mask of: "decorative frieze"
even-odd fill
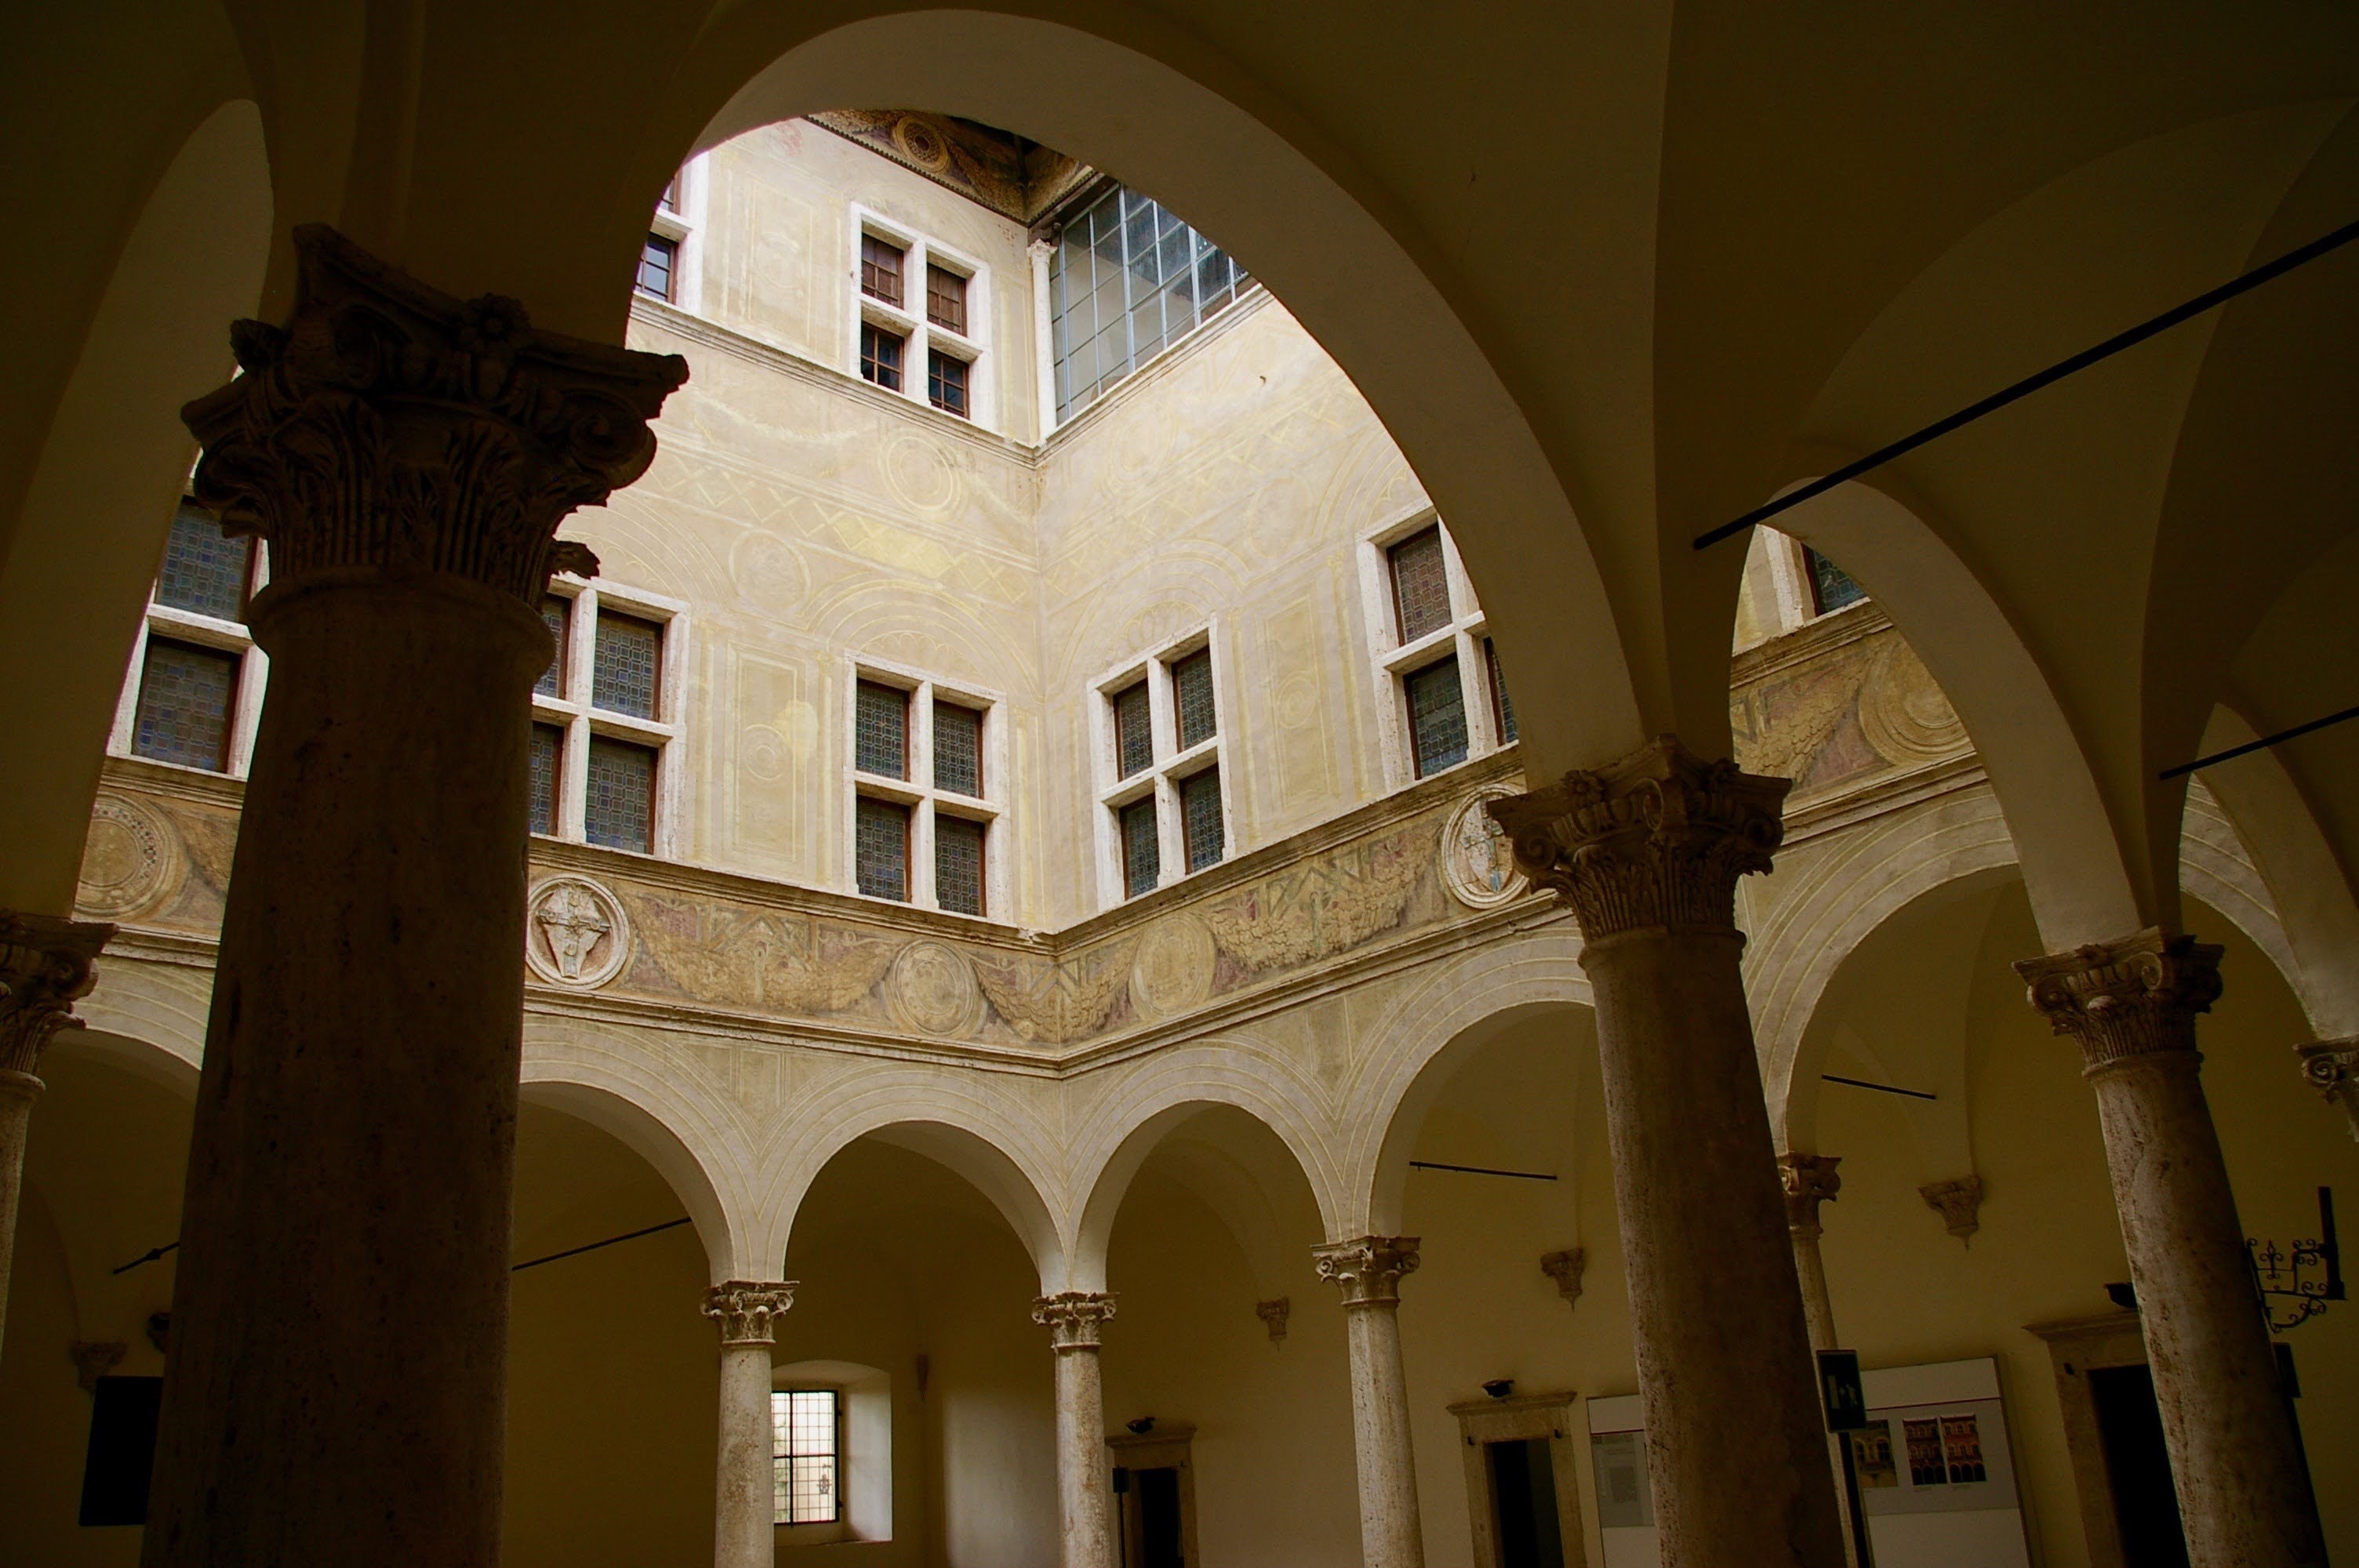
[[[1599,772],[1570,771],[1557,784],[1486,806],[1510,836],[1518,867],[1536,883],[1557,891],[1572,907],[1585,940],[1593,943],[1632,930],[1734,932],[1734,892],[1738,876],[1768,871],[1781,835],[1780,811],[1788,782],[1743,773],[1732,761],[1704,762],[1665,735]]]
[[[1399,1280],[1420,1266],[1419,1238],[1367,1236],[1314,1246],[1313,1254],[1319,1278],[1340,1287],[1343,1305],[1348,1309],[1397,1305]]]
[[[461,575],[535,605],[552,570],[594,572],[596,561],[582,546],[554,542],[554,529],[576,507],[598,504],[647,470],[657,447],[647,424],[689,373],[685,360],[623,350],[533,329],[516,301],[490,294],[462,303],[377,259],[323,224],[297,227],[298,299],[287,327],[242,320],[232,328],[232,346],[244,374],[185,406],[182,418],[205,449],[192,492],[231,531],[267,537],[275,584],[342,568]]]
[[[2093,1076],[2124,1062],[2169,1054],[2195,1052],[2195,1021],[2223,992],[2218,968],[2223,948],[2155,927],[2113,942],[2086,945],[2068,953],[2019,961],[2013,966],[2027,984],[2029,1003],[2049,1020],[2055,1034],[2073,1036],[2082,1050],[2086,1074]]]
[[[1920,1196],[1930,1208],[1941,1217],[1949,1233],[1969,1246],[1972,1237],[1979,1229],[1978,1216],[1984,1194],[1982,1178],[1975,1173],[1919,1187]]]
[[[2295,1047],[2305,1080],[2320,1091],[2328,1103],[2340,1105],[2351,1121],[2354,1140],[2359,1141],[2359,1036],[2301,1044]]]
[[[1102,1325],[1115,1314],[1115,1297],[1108,1292],[1068,1292],[1036,1298],[1032,1310],[1033,1321],[1050,1329],[1052,1347],[1059,1353],[1100,1348]]]
[[[0,912],[0,1071],[33,1076],[44,1048],[60,1029],[82,1026],[71,1014],[72,1004],[94,989],[94,960],[116,929],[110,924],[75,922],[57,917]]]
[[[1821,1228],[1819,1213],[1821,1203],[1836,1198],[1843,1184],[1837,1171],[1842,1157],[1786,1152],[1777,1158],[1786,1203],[1789,1230],[1816,1236]]]
[[[798,1281],[730,1281],[708,1289],[701,1311],[718,1324],[723,1347],[774,1343],[774,1321],[791,1308]]]

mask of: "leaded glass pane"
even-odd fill
[[[935,821],[936,899],[940,909],[978,916],[984,914],[984,824],[936,812]]]
[[[1518,734],[1515,711],[1507,689],[1495,642],[1487,637],[1484,641],[1485,655],[1500,744],[1516,741]]]
[[[1216,716],[1211,657],[1208,648],[1188,655],[1172,665],[1174,695],[1178,712],[1179,745],[1183,751],[1212,738],[1216,733]]]
[[[1440,527],[1435,524],[1388,550],[1396,604],[1399,640],[1405,644],[1451,623],[1451,611],[1445,553]]]
[[[1469,746],[1462,685],[1455,654],[1404,676],[1415,773],[1420,777],[1464,761]]]
[[[151,636],[148,642],[137,704],[134,739],[134,752],[147,759],[217,771],[226,769],[229,720],[241,658],[237,654]]]
[[[979,710],[938,701],[933,709],[933,787],[979,799],[983,793],[981,742],[983,716]]]
[[[615,713],[645,719],[657,718],[662,628],[654,622],[602,610],[598,616],[592,683],[593,707]]]
[[[841,1514],[837,1396],[833,1390],[774,1390],[770,1398],[774,1464],[774,1524],[832,1523]]]
[[[248,536],[226,537],[213,517],[190,502],[183,502],[171,522],[164,560],[153,596],[158,603],[229,621],[241,620],[254,541]]]
[[[544,596],[541,604],[541,615],[556,643],[551,662],[535,687],[535,694],[554,697],[560,694],[566,654],[570,603],[560,596]]]
[[[549,834],[556,832],[558,785],[563,731],[556,726],[536,723],[531,726],[529,754],[529,831]]]
[[[855,769],[877,776],[903,779],[908,778],[908,692],[875,682],[858,682],[855,696]]]
[[[1178,217],[1141,193],[1117,188],[1065,224],[1050,267],[1052,356],[1060,419],[1067,418],[1233,300],[1245,280],[1232,260]]]
[[[1113,699],[1119,777],[1128,778],[1153,764],[1150,698],[1147,683],[1141,680],[1117,693]]]
[[[1159,880],[1159,849],[1155,802],[1151,796],[1121,808],[1118,817],[1124,863],[1125,895],[1134,897],[1154,890]]]
[[[1216,767],[1191,775],[1180,785],[1188,871],[1192,873],[1221,861],[1225,849],[1219,773]]]
[[[590,844],[647,853],[652,850],[653,800],[657,753],[653,748],[596,736],[589,743],[583,835]]]
[[[905,902],[908,899],[908,867],[909,810],[901,804],[862,796],[857,800],[855,825],[855,871],[857,891],[865,895]]]
[[[1866,598],[1864,591],[1843,569],[1814,549],[1805,546],[1805,555],[1810,572],[1814,603],[1818,613],[1825,614]]]

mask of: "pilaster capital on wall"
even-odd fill
[[[648,425],[689,373],[681,357],[638,352],[533,329],[519,303],[493,294],[460,302],[377,259],[324,224],[296,229],[299,276],[296,308],[285,328],[245,319],[232,326],[232,344],[244,375],[184,406],[181,417],[204,448],[193,493],[229,530],[268,538],[274,583],[296,582],[324,570],[456,574],[536,605],[552,570],[594,573],[597,561],[583,546],[553,540],[557,524],[578,506],[597,504],[646,472],[657,448]]]
[[[1321,1244],[1312,1249],[1319,1278],[1340,1287],[1343,1305],[1348,1309],[1397,1305],[1399,1279],[1416,1271],[1420,1262],[1419,1237],[1383,1237],[1372,1235]]]
[[[799,1281],[729,1281],[708,1289],[701,1311],[718,1324],[723,1347],[773,1344],[775,1320],[791,1308]]]
[[[1058,1353],[1099,1348],[1103,1324],[1115,1314],[1115,1296],[1110,1292],[1067,1292],[1036,1298],[1032,1311],[1033,1321],[1049,1328],[1052,1346]]]
[[[1942,1219],[1949,1233],[1969,1246],[1979,1227],[1979,1209],[1984,1198],[1984,1187],[1981,1176],[1971,1174],[1933,1183],[1919,1187],[1920,1197]]]
[[[2295,1047],[2305,1080],[2318,1089],[2329,1103],[2340,1105],[2351,1121],[2354,1140],[2359,1141],[2359,1036],[2304,1044]]]
[[[2017,963],[2013,967],[2027,984],[2030,1005],[2049,1019],[2055,1034],[2073,1036],[2082,1049],[2085,1076],[2093,1076],[2125,1062],[2196,1051],[2195,1019],[2223,993],[2219,968],[2223,948],[2152,927],[2123,938]]]
[[[1838,1197],[1842,1183],[1836,1168],[1842,1163],[1840,1157],[1788,1152],[1777,1156],[1790,1230],[1816,1235],[1821,1229],[1820,1204]]]
[[[112,925],[0,911],[0,1072],[33,1076],[43,1050],[60,1029],[83,1026],[71,1013],[72,1004],[93,989],[96,979],[94,960],[117,929]]]
[[[1739,876],[1768,871],[1782,836],[1782,806],[1790,781],[1745,773],[1731,761],[1704,762],[1668,734],[1596,772],[1569,771],[1556,785],[1489,804],[1487,809],[1508,835],[1518,866],[1535,883],[1554,889],[1572,906],[1585,942],[1593,943],[1633,929],[1734,933],[1734,892]]]
[[[1575,1248],[1544,1253],[1539,1261],[1541,1271],[1555,1281],[1560,1297],[1571,1306],[1575,1306],[1583,1291],[1586,1260],[1584,1249]]]

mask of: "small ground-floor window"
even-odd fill
[[[771,1394],[774,1444],[774,1523],[782,1524],[835,1523],[841,1512],[838,1400],[834,1390],[779,1390]]]

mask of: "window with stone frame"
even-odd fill
[[[852,883],[858,894],[987,919],[1002,899],[994,890],[1002,878],[1004,807],[998,790],[1005,765],[994,760],[1002,745],[995,695],[945,683],[919,671],[863,660],[855,662],[851,685]]]
[[[168,527],[164,555],[134,647],[108,749],[118,754],[242,777],[246,770],[260,709],[267,659],[253,643],[244,619],[248,601],[264,579],[263,549],[253,535],[225,534],[212,515],[190,500],[182,500]]]
[[[1446,526],[1428,512],[1365,535],[1362,548],[1364,603],[1371,661],[1379,688],[1391,690],[1379,718],[1388,778],[1398,786],[1496,752],[1516,740],[1516,718],[1502,664]]]
[[[680,752],[672,672],[684,623],[679,603],[623,584],[560,579],[541,600],[540,611],[554,644],[552,661],[535,685],[529,746],[529,819],[534,832],[637,853],[660,854],[672,838]]]
[[[842,1515],[842,1414],[838,1391],[832,1389],[775,1390],[771,1395],[774,1471],[774,1525],[799,1525],[836,1522]]]
[[[983,365],[990,351],[988,273],[981,263],[881,213],[854,206],[852,216],[856,245],[853,309],[855,319],[853,367],[863,380],[957,418],[988,424],[989,383]]]
[[[1228,853],[1215,626],[1189,634],[1093,682],[1096,716],[1101,903],[1110,905],[1218,864]]]

